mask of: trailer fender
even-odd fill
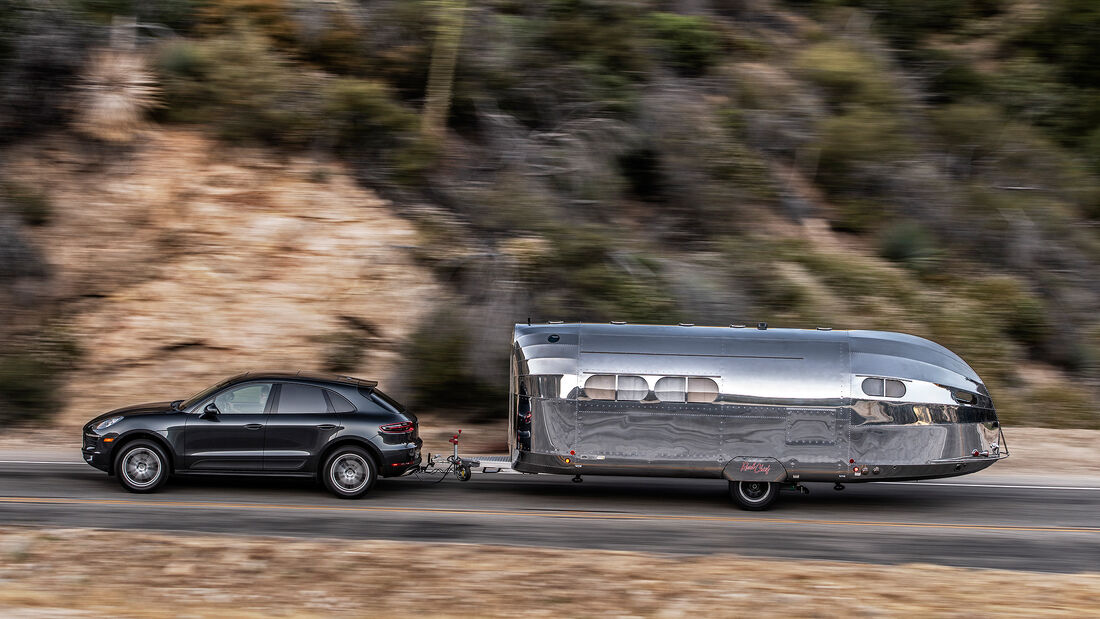
[[[754,457],[740,456],[732,459],[725,467],[723,471],[723,477],[730,481],[748,481],[781,482],[787,480],[787,471],[777,459],[768,457]]]

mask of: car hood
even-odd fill
[[[171,405],[170,401],[149,403],[128,406],[113,410],[102,414],[89,421],[87,425],[93,425],[105,419],[118,416],[124,416],[128,417],[153,414],[162,414],[177,411]]]

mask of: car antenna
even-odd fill
[[[527,319],[527,323],[529,327],[531,324],[531,319],[530,314]]]

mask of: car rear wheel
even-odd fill
[[[140,493],[151,493],[162,487],[167,480],[168,474],[168,460],[161,448],[150,440],[136,440],[123,446],[116,460],[115,467],[115,473],[122,487],[131,492]]]
[[[741,509],[753,511],[759,511],[767,509],[775,502],[779,494],[779,484],[773,482],[751,481],[730,481],[729,486],[730,496]]]
[[[337,496],[341,498],[352,499],[358,498],[366,494],[373,485],[376,479],[376,468],[372,457],[359,447],[349,447],[337,448],[326,460],[323,470],[323,479],[327,488]]]

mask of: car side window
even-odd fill
[[[216,396],[213,401],[221,414],[264,414],[272,387],[271,383],[254,383],[225,390]]]
[[[277,406],[277,412],[281,414],[292,413],[328,413],[328,405],[322,389],[316,386],[287,383],[282,384]]]
[[[345,397],[331,390],[325,390],[326,394],[334,412],[339,413],[347,413],[356,412],[356,407]]]

